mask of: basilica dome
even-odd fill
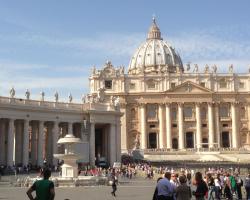
[[[132,74],[153,73],[161,73],[168,72],[172,73],[185,70],[183,68],[182,60],[179,55],[172,46],[162,39],[160,30],[156,23],[155,19],[153,19],[153,22],[150,28],[148,33],[147,40],[141,44],[132,57],[130,61],[128,70],[128,74]]]

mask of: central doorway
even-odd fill
[[[194,136],[193,132],[186,132],[186,148],[194,148],[194,137],[193,134]]]
[[[157,135],[154,131],[153,133],[149,133],[149,138],[148,136],[149,141],[148,145],[149,144],[148,148],[153,149],[157,148]]]
[[[222,147],[227,148],[231,147],[230,146],[230,139],[229,132],[227,131],[223,131],[222,134]]]

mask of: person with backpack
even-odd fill
[[[246,199],[249,200],[250,200],[250,175],[249,173],[245,180],[245,185],[246,195]]]

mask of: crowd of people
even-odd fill
[[[159,177],[157,181],[157,185],[153,196],[153,200],[190,200],[194,196],[198,200],[202,200],[206,199],[211,200],[219,200],[223,199],[232,200],[235,195],[236,200],[243,200],[242,189],[244,187],[246,194],[246,199],[250,200],[250,174],[243,180],[239,173],[231,174],[228,172],[221,173],[219,172],[213,174],[208,172],[204,175],[200,172],[196,172],[193,178],[191,173],[185,173],[185,171],[181,171],[180,173],[172,173],[168,171],[164,173],[164,177]]]

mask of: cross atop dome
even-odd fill
[[[149,30],[147,40],[153,39],[157,39],[162,40],[161,35],[160,29],[159,28],[156,23],[156,19],[154,14],[153,16],[152,20],[152,24]]]

